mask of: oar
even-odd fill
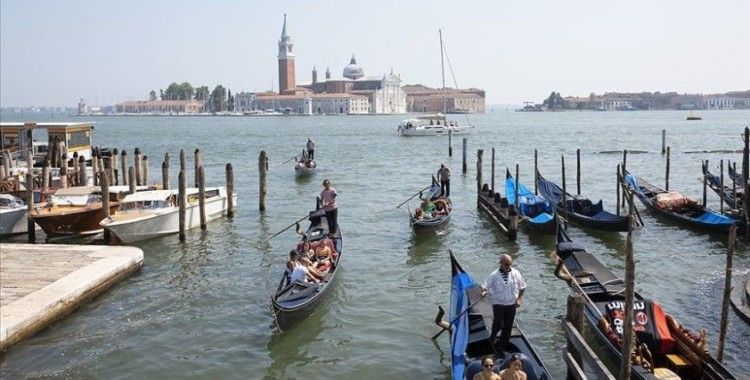
[[[448,325],[449,327],[451,326],[460,318],[472,308],[486,296],[487,292],[483,292],[483,293],[476,301],[471,304],[451,321]],[[434,340],[436,339],[445,331],[449,329],[441,325],[442,330],[440,331],[430,339]]]
[[[432,184],[420,190],[416,193],[408,198],[396,207],[397,208],[399,208],[410,200],[412,199],[424,191],[432,187]]]
[[[299,219],[291,224],[268,238],[264,239],[260,244],[262,244],[279,235],[290,228],[296,225],[301,221],[307,218],[309,218],[309,214]]]
[[[286,164],[287,163],[293,160],[297,159],[297,156],[295,156],[279,164],[280,165]]]

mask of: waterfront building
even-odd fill
[[[253,110],[253,103],[256,98],[256,93],[244,92],[234,94],[234,110],[237,112],[248,112]]]
[[[703,98],[703,104],[706,109],[750,109],[750,90],[746,91],[739,91],[729,92],[725,94],[705,95]]]
[[[278,43],[278,59],[279,81],[279,94],[295,94],[296,87],[295,72],[295,65],[293,49],[293,43],[287,31],[286,15],[285,13],[281,37]]]
[[[467,89],[436,89],[421,85],[408,85],[403,87],[406,94],[407,112],[421,112],[436,113],[440,112],[457,113],[485,113],[485,91],[473,88]]]
[[[158,114],[167,114],[171,113],[182,114],[193,114],[203,112],[205,104],[204,102],[195,100],[138,100],[134,101],[127,101],[116,104],[116,113],[133,114],[147,113]]]

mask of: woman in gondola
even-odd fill
[[[496,373],[494,371],[495,364],[493,358],[489,355],[487,355],[482,358],[481,362],[482,366],[481,372],[479,372],[474,375],[472,380],[501,380],[501,377]]]

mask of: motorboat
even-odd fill
[[[457,122],[447,120],[444,114],[432,114],[428,115],[422,115],[403,120],[399,125],[397,130],[400,136],[433,136],[448,135],[449,131],[453,134],[468,134],[473,127],[468,125],[463,126],[459,126]]]
[[[178,189],[170,190],[154,190],[139,192],[125,196],[122,200],[118,209],[108,218],[101,221],[100,225],[108,230],[119,240],[124,243],[129,243],[151,239],[179,232],[179,200]],[[218,218],[226,214],[228,206],[228,199],[226,187],[210,187],[205,189],[205,205],[207,221]],[[199,188],[187,188],[186,193],[187,201],[185,209],[185,229],[200,227]],[[233,194],[234,205],[237,195]]]
[[[4,236],[27,232],[27,220],[26,213],[27,207],[23,201],[19,198],[10,194],[0,194],[0,236]]]

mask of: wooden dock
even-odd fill
[[[143,253],[139,248],[118,246],[47,245],[41,244],[0,244],[0,351],[41,330],[73,311],[83,303],[140,269],[143,262]]]

